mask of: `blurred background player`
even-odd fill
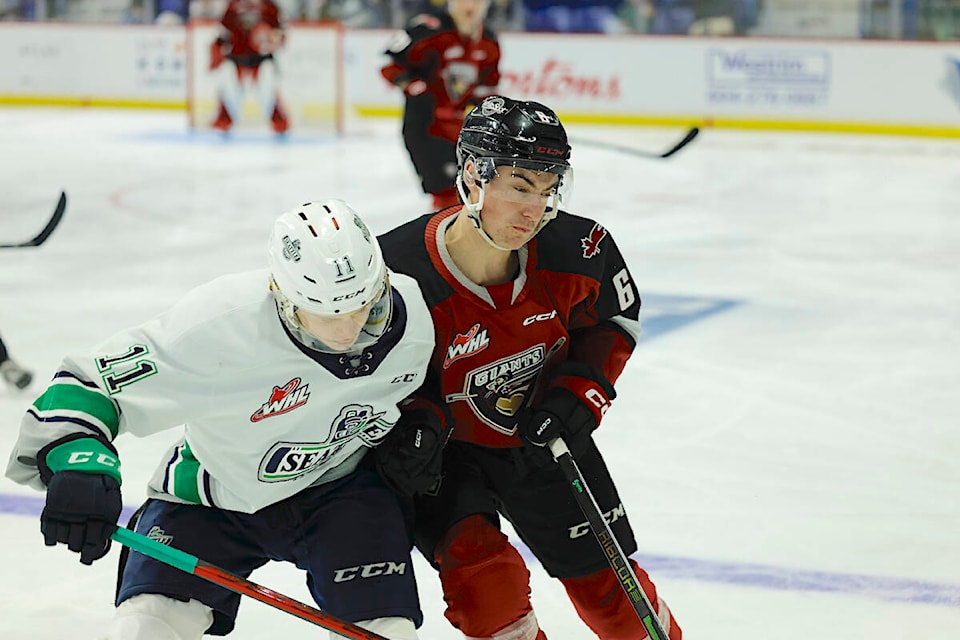
[[[6,383],[19,389],[24,389],[31,383],[33,376],[31,372],[25,369],[15,361],[11,359],[2,338],[0,338],[0,376]]]
[[[560,580],[580,617],[601,640],[643,640],[646,632],[572,495],[572,488],[545,446],[561,436],[572,452],[625,554],[637,552],[630,520],[592,434],[616,395],[614,386],[638,342],[640,301],[636,285],[611,234],[596,221],[560,210],[568,201],[574,178],[567,135],[557,115],[545,105],[493,95],[482,102],[466,117],[457,146],[458,184],[464,205],[422,216],[379,237],[386,261],[393,270],[413,276],[421,285],[434,320],[436,341],[427,381],[404,411],[412,422],[439,435],[430,439],[442,445],[446,432],[451,440],[442,450],[442,481],[435,489],[433,473],[419,480],[411,471],[414,459],[434,460],[429,451],[396,445],[415,430],[399,432],[375,452],[381,474],[398,491],[415,496],[415,541],[422,554],[439,572],[448,620],[469,639],[546,640],[530,601],[530,574],[521,555],[500,528],[505,517],[550,575]],[[682,633],[647,574],[630,559],[641,586],[673,640],[681,640]]]
[[[255,95],[263,114],[269,114],[272,128],[276,133],[285,133],[289,127],[288,118],[281,101],[279,90],[279,75],[274,54],[284,43],[285,37],[278,6],[270,0],[231,0],[221,20],[221,32],[210,48],[210,71],[218,74],[218,114],[210,126],[227,132],[241,116],[244,100],[249,91]]]
[[[148,499],[128,525],[244,577],[271,560],[290,562],[305,570],[312,597],[324,611],[395,640],[416,640],[422,618],[401,507],[396,495],[362,461],[392,430],[406,429],[397,406],[421,384],[433,344],[432,322],[416,282],[407,276],[388,274],[378,242],[353,209],[340,199],[302,205],[277,218],[268,244],[269,268],[227,275],[195,288],[167,312],[64,359],[48,388],[27,411],[5,474],[12,480],[47,492],[40,528],[48,547],[64,542],[87,565],[106,555],[122,507],[120,462],[113,440],[123,433],[144,436],[169,429],[182,430],[174,446],[156,452],[159,463],[147,489]],[[122,554],[115,617],[107,640],[154,639],[199,640],[203,634],[224,635],[233,630],[241,596],[139,553]],[[396,567],[372,579],[357,579],[347,568],[375,565]]]
[[[385,53],[391,61],[380,70],[383,77],[403,90],[405,98],[402,130],[403,140],[425,194],[431,195],[434,209],[460,204],[455,184],[456,173],[456,142],[465,114],[483,98],[496,92],[499,81],[500,48],[495,33],[484,23],[491,0],[448,0],[445,11],[420,14],[411,19],[405,30],[398,33]]]

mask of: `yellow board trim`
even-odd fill
[[[561,116],[566,123],[632,126],[692,126],[754,130],[823,132],[912,136],[939,138],[960,138],[960,126],[927,125],[882,123],[758,119],[727,117],[699,117],[566,113],[561,112]],[[98,107],[173,110],[186,110],[186,100],[145,100],[90,97],[7,95],[0,94],[0,105]],[[358,116],[377,118],[401,118],[401,108],[360,105],[352,109]]]
[[[568,123],[637,126],[667,126],[761,130],[800,131],[933,137],[938,138],[960,138],[960,126],[924,125],[881,123],[756,119],[728,117],[694,117],[565,113],[561,112],[560,117]],[[367,117],[401,117],[401,110],[397,108],[359,106],[354,109],[359,115]]]
[[[150,100],[91,97],[55,96],[4,95],[0,93],[0,105],[23,106],[55,106],[78,107],[126,108],[145,109],[186,110],[186,100]]]

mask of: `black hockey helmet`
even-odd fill
[[[571,151],[565,130],[555,112],[541,103],[530,101],[520,101],[501,96],[492,96],[485,99],[466,116],[456,146],[458,169],[462,172],[466,161],[471,158],[494,158],[498,165],[507,164],[518,167],[543,170],[562,175],[568,172]],[[488,180],[493,176],[480,176]]]
[[[456,147],[458,170],[456,186],[464,205],[463,209],[483,238],[495,248],[503,250],[484,230],[481,217],[487,189],[492,189],[497,198],[529,206],[543,207],[543,214],[536,228],[535,233],[556,216],[560,207],[569,200],[573,182],[573,170],[569,162],[571,151],[564,128],[554,111],[542,104],[530,101],[520,101],[500,96],[492,96],[485,99],[467,115],[461,128]],[[501,171],[502,166],[556,175],[556,181],[548,193],[512,188],[509,180],[515,179],[516,171],[508,172]],[[509,182],[499,186],[489,184],[498,176],[506,176]],[[467,192],[471,188],[476,190],[475,196]]]

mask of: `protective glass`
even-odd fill
[[[541,206],[550,211],[568,203],[573,188],[573,170],[569,165],[539,161],[511,158],[498,158],[484,157],[473,159],[473,164],[468,166],[465,175],[468,184],[473,183],[484,188],[486,198],[493,197],[504,201],[531,206]]]
[[[378,296],[365,306],[350,314],[324,315],[302,311],[286,299],[281,299],[281,308],[288,304],[289,312],[280,314],[288,328],[300,342],[309,348],[323,353],[340,354],[360,351],[374,344],[385,332],[388,327],[392,309],[392,297],[389,278],[385,278],[384,284]]]

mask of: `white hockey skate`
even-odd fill
[[[9,384],[19,389],[25,389],[31,382],[33,377],[32,373],[21,366],[11,359],[8,359],[0,363],[0,376]]]

